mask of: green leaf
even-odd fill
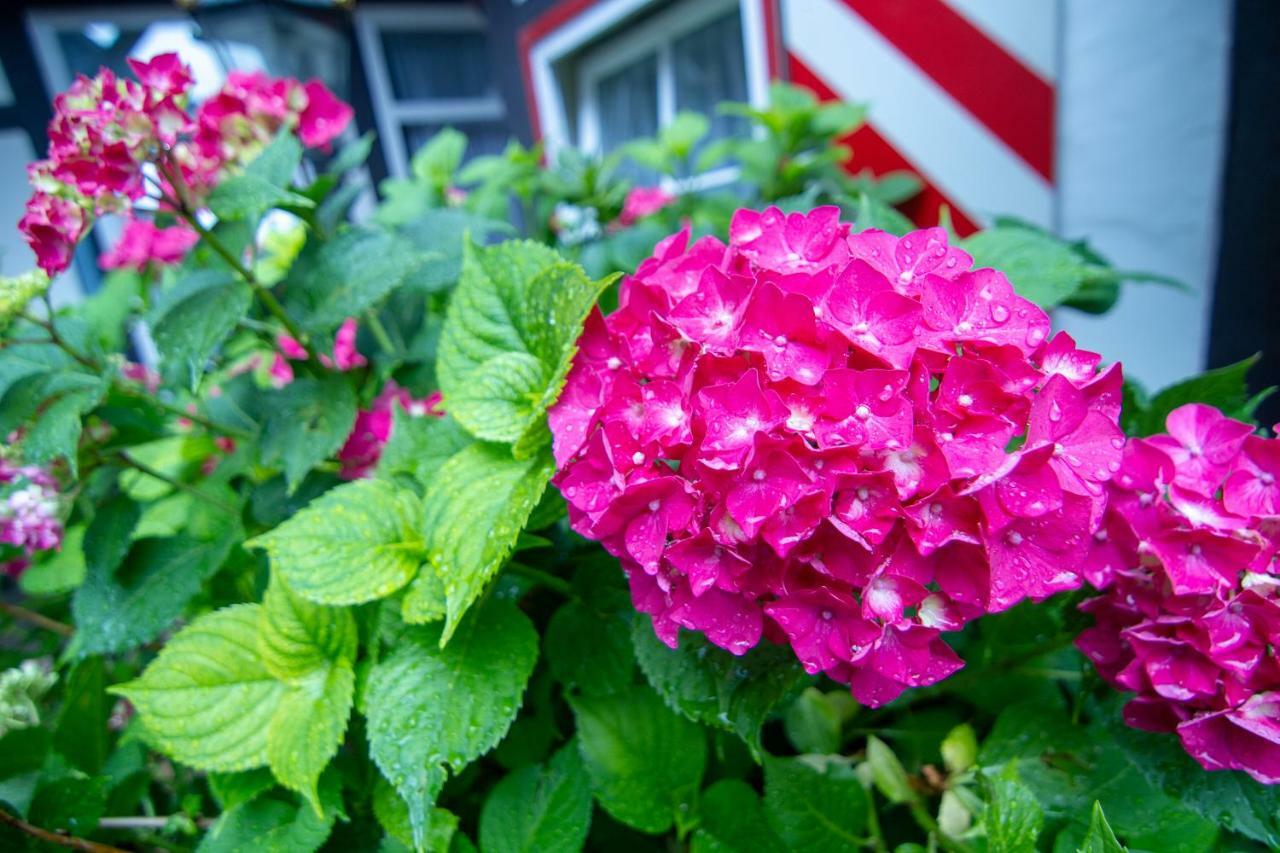
[[[698,112],[682,111],[675,115],[671,122],[659,132],[662,143],[677,157],[682,158],[688,157],[696,145],[708,132],[710,125],[707,117]]]
[[[375,785],[373,797],[373,810],[379,822],[391,837],[412,850],[414,843],[408,807],[395,790],[385,779],[379,777]],[[458,818],[449,811],[439,808],[430,808],[428,814],[423,849],[432,853],[448,853],[458,825]]]
[[[271,676],[258,653],[257,632],[261,617],[261,605],[237,605],[204,615],[172,637],[139,678],[111,689],[134,704],[151,739],[173,758],[200,769],[214,771],[238,771],[260,766],[267,762],[269,727],[286,687]]]
[[[555,678],[568,689],[591,695],[603,695],[624,690],[632,684],[635,662],[630,633],[631,616],[628,612],[600,613],[579,602],[571,601],[560,607],[547,625],[543,640],[545,657]]]
[[[411,165],[412,171],[415,176],[433,188],[442,189],[451,184],[455,173],[460,166],[467,147],[467,136],[449,126],[438,132],[413,154]]]
[[[47,553],[19,576],[18,585],[25,594],[33,596],[56,595],[72,591],[82,583],[86,574],[85,558],[82,547],[85,529],[82,525],[66,529],[61,549],[51,554]]]
[[[841,742],[841,719],[839,711],[820,690],[809,686],[787,707],[783,717],[784,728],[789,739],[796,749],[803,753],[826,754],[838,752]]]
[[[337,751],[345,731],[353,699],[355,680],[353,666],[357,644],[356,622],[349,610],[319,606],[296,595],[278,578],[273,578],[261,607],[257,646],[265,668],[276,678],[290,685],[290,690],[283,695],[268,732],[268,762],[279,783],[304,795],[319,814],[321,808],[317,786],[320,775]]]
[[[210,792],[222,810],[226,811],[239,804],[250,800],[262,793],[276,787],[277,781],[268,768],[259,768],[252,770],[234,773],[210,773],[207,777]]]
[[[91,778],[69,775],[39,787],[27,812],[29,822],[46,830],[84,837],[93,832],[104,812],[107,795],[106,779]]]
[[[221,220],[255,219],[271,208],[285,206],[308,208],[314,206],[314,202],[288,188],[301,161],[303,147],[291,133],[283,131],[239,174],[233,175],[220,182],[210,195],[207,206]]]
[[[264,396],[263,403],[267,413],[261,443],[262,460],[268,464],[281,463],[291,491],[296,489],[303,479],[317,464],[333,455],[342,447],[354,424],[357,409],[355,393],[348,379],[339,373],[327,373],[320,377],[305,376],[298,378],[277,393]]]
[[[1093,805],[1088,831],[1080,848],[1080,853],[1125,853],[1126,849],[1118,841],[1107,820],[1100,803],[1095,801]]]
[[[874,736],[868,736],[867,741],[867,762],[870,768],[875,785],[882,795],[891,803],[903,803],[917,800],[918,796],[911,787],[905,768],[889,746]]]
[[[422,505],[412,491],[384,480],[360,480],[334,488],[276,528],[249,541],[246,546],[266,549],[273,566],[294,593],[311,601],[331,605],[355,604],[382,598],[410,582],[425,557],[425,549],[417,531]]]
[[[440,642],[448,642],[460,619],[513,550],[518,535],[537,504],[555,467],[548,451],[526,460],[514,460],[505,446],[477,443],[462,449],[439,468],[423,500],[430,564],[443,585],[447,603],[447,621]]]
[[[970,768],[975,763],[978,750],[976,735],[972,727],[966,723],[962,723],[951,730],[946,736],[940,746],[940,751],[943,757],[945,766],[949,772],[954,774],[963,772]]]
[[[354,663],[357,644],[356,624],[351,612],[345,609],[318,605],[295,594],[279,577],[272,579],[263,599],[258,637],[260,655],[266,668],[276,678],[283,681],[302,681],[336,663]]]
[[[290,298],[308,303],[305,309],[305,327],[316,333],[329,332],[349,317],[358,316],[398,287],[420,266],[429,261],[429,256],[419,252],[406,240],[381,228],[369,226],[347,228],[328,241],[321,244],[319,250],[299,262],[289,280]]]
[[[866,826],[869,798],[852,767],[840,759],[810,756],[792,758],[766,758],[764,803],[768,822],[789,850],[857,851],[862,848],[861,835]]]
[[[803,674],[792,654],[784,647],[763,643],[743,656],[734,656],[692,633],[682,631],[677,649],[673,650],[658,641],[646,616],[637,616],[633,624],[632,637],[637,661],[649,682],[668,705],[695,721],[723,728],[740,736],[758,760],[762,754],[759,737],[760,728],[777,703],[797,685]]]
[[[426,486],[436,479],[436,472],[452,456],[473,442],[473,438],[451,417],[415,417],[396,407],[390,439],[384,447],[376,470],[379,476],[390,477],[403,474]]]
[[[987,780],[988,798],[983,821],[987,836],[987,849],[992,853],[1028,853],[1036,849],[1035,842],[1039,835],[1044,819],[1043,811],[1031,789],[1017,780],[1016,775],[1005,773]]]
[[[278,791],[266,792],[233,806],[222,812],[201,840],[196,853],[312,853],[320,848],[331,833],[341,802],[336,776],[327,776],[320,795],[325,805],[323,818],[304,803],[299,803],[291,796]]]
[[[105,393],[106,384],[95,380],[86,387],[62,394],[39,413],[27,429],[22,439],[23,457],[30,464],[44,464],[60,459],[67,460],[73,477],[77,472],[77,451],[82,429],[82,418],[98,405]]]
[[[149,317],[150,328],[161,357],[161,369],[167,381],[194,388],[202,376],[211,353],[225,340],[248,310],[252,299],[250,286],[225,272],[215,269],[204,269],[192,273],[161,293]]]
[[[638,685],[626,691],[605,696],[576,696],[569,699],[576,718],[580,749],[597,801],[612,817],[640,831],[655,834],[666,832],[675,821],[687,826],[706,763],[706,739],[701,728],[669,710],[652,690]]]
[[[871,228],[879,229],[900,236],[914,230],[914,224],[899,211],[869,194],[864,192],[858,198],[855,220],[856,225],[859,230]]]
[[[864,120],[867,110],[865,105],[840,102],[835,102],[821,105],[815,114],[812,124],[814,132],[825,136],[842,137],[856,129]]]
[[[204,581],[213,575],[225,560],[230,548],[230,540],[204,541],[184,534],[170,538],[137,540],[133,545],[126,562],[127,570],[118,575],[90,563],[84,582],[72,597],[72,612],[78,629],[72,642],[72,653],[81,656],[116,653],[153,640],[179,616],[188,602],[199,592]]]
[[[507,601],[492,598],[462,621],[453,642],[441,648],[439,625],[407,631],[390,654],[371,669],[364,701],[371,756],[408,805],[416,846],[421,847],[426,826],[426,809],[444,780],[446,766],[455,773],[497,745],[515,717],[537,657],[537,634],[526,616]]]
[[[107,699],[103,659],[95,657],[77,662],[71,669],[65,681],[63,703],[54,725],[54,747],[82,772],[93,775],[101,772],[107,756],[107,726],[110,709]]]
[[[768,822],[761,800],[752,787],[740,779],[722,779],[703,791],[699,805],[700,821],[691,846],[692,853],[756,853],[760,851],[785,850],[785,846]]]
[[[1219,408],[1229,415],[1239,417],[1249,417],[1244,410],[1250,399],[1246,377],[1249,370],[1257,363],[1259,356],[1255,355],[1241,361],[1202,373],[1167,387],[1156,393],[1144,410],[1137,426],[1140,435],[1148,435],[1164,431],[1167,415],[1175,409],[1189,403],[1202,403]]]
[[[522,768],[504,777],[488,795],[480,815],[479,832],[480,847],[487,853],[553,853],[578,851],[582,849],[589,828],[592,808],[592,794],[577,746],[571,742],[560,750],[546,766],[533,765]]]
[[[518,456],[532,455],[545,436],[544,413],[559,394],[576,349],[576,342],[588,312],[610,279],[592,283],[578,266],[561,260],[550,248],[529,241],[513,241],[486,248],[466,246],[461,278],[450,304],[439,348],[438,374],[447,410],[469,431],[481,439],[515,443]]]
[[[275,777],[286,787],[301,793],[311,804],[317,815],[323,813],[317,787],[321,773],[333,758],[342,742],[354,698],[355,674],[350,661],[340,660],[327,667],[319,669],[304,679],[295,680],[289,690],[280,696],[278,707],[270,722],[267,734],[267,761]]]
[[[1092,274],[1092,267],[1066,243],[1042,231],[1012,226],[999,226],[973,234],[960,242],[959,246],[973,256],[975,268],[993,268],[1005,273],[1018,294],[1048,309],[1072,297]]]
[[[370,155],[376,140],[376,134],[372,131],[368,131],[355,141],[344,145],[338,153],[327,164],[326,173],[331,175],[340,176],[363,165]]]

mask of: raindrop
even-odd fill
[[[1007,321],[1010,315],[1009,309],[1005,305],[998,303],[993,303],[990,312],[994,322],[1001,324]]]

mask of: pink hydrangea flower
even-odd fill
[[[413,417],[440,417],[444,414],[440,406],[441,399],[438,392],[423,399],[416,399],[393,381],[389,381],[382,391],[374,400],[370,408],[358,412],[353,428],[338,454],[342,477],[349,480],[367,477],[372,473],[391,434],[394,423],[394,411],[396,407]]]
[[[169,265],[180,263],[199,239],[198,234],[185,224],[161,228],[148,220],[130,217],[118,242],[112,249],[100,256],[99,265],[104,269],[115,269],[124,268],[142,271],[152,264]]]
[[[1186,750],[1207,769],[1239,769],[1268,784],[1280,783],[1280,665],[1273,654],[1280,637],[1280,511],[1273,490],[1280,440],[1253,435],[1253,428],[1199,403],[1175,409],[1167,418],[1168,434],[1129,441],[1116,476],[1107,485],[1108,500],[1103,525],[1094,536],[1085,570],[1090,582],[1104,593],[1081,606],[1096,619],[1076,642],[1110,684],[1135,694],[1124,710],[1127,722],[1137,728],[1177,732]]]
[[[346,318],[336,333],[332,356],[322,353],[318,357],[323,366],[345,372],[365,366],[368,360],[356,349],[358,324],[355,318]],[[294,372],[288,361],[304,360],[309,356],[306,348],[294,338],[284,333],[277,335],[276,343],[278,349],[269,368],[269,374],[272,385],[279,388],[293,382]]]
[[[673,645],[683,627],[738,655],[766,637],[789,644],[804,667],[848,683],[859,701],[875,705],[949,675],[962,665],[941,636],[983,613],[1078,586],[1106,507],[1105,484],[1120,467],[1123,439],[1117,425],[1118,371],[1098,372],[1099,359],[1060,336],[1049,341],[1049,318],[994,270],[972,270],[970,257],[948,245],[941,228],[895,237],[875,230],[852,234],[834,207],[787,215],[773,208],[735,214],[728,246],[711,237],[690,244],[688,229],[665,239],[621,286],[618,311],[589,316],[563,394],[549,413],[557,476],[574,528],[620,558],[637,609],[651,616],[658,637]]]
[[[634,187],[626,195],[621,212],[613,224],[620,228],[630,227],[641,219],[655,214],[676,200],[676,196],[660,188],[661,187]]]
[[[20,466],[0,456],[0,572],[16,577],[25,570],[36,553],[60,548],[64,531],[60,515],[62,502],[58,494],[56,482],[48,472],[36,466]]]
[[[49,126],[47,157],[29,167],[29,180],[35,190],[19,227],[43,270],[53,276],[69,267],[73,250],[96,216],[106,213],[128,213],[146,193],[159,194],[162,206],[198,207],[222,177],[247,163],[284,128],[294,128],[306,146],[325,149],[349,125],[354,113],[320,82],[270,78],[261,73],[232,72],[222,90],[191,114],[187,105],[193,75],[175,54],[162,54],[147,61],[127,60],[136,79],[124,79],[105,68],[92,78],[81,76],[54,100],[54,116]],[[131,225],[122,241],[103,261],[106,268],[139,267],[149,261],[175,263],[195,239],[184,230]]]

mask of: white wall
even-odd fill
[[[1058,92],[1058,169],[1060,233],[1069,237],[1085,236],[1118,267],[1158,272],[1178,277],[1196,290],[1188,296],[1157,285],[1126,286],[1117,308],[1101,318],[1062,310],[1057,321],[1086,346],[1125,364],[1126,373],[1151,390],[1203,369],[1207,346],[1212,283],[1217,258],[1219,186],[1223,166],[1230,51],[1231,0],[1062,0],[1062,66]]]

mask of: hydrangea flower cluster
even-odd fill
[[[1102,527],[1097,531],[1085,569],[1089,581],[1105,593],[1081,605],[1097,622],[1077,639],[1077,644],[1111,685],[1137,694],[1124,708],[1128,724],[1153,731],[1176,731],[1187,751],[1207,769],[1242,769],[1263,783],[1280,783],[1280,635],[1280,439],[1258,437],[1251,426],[1229,418],[1210,406],[1190,403],[1169,413],[1166,434],[1130,440],[1109,490],[1110,496]]]
[[[61,502],[58,495],[56,481],[48,472],[36,466],[20,466],[0,457],[0,571],[15,578],[26,570],[34,553],[60,548],[63,535],[63,524],[60,516]]]
[[[637,609],[649,614],[659,637],[672,646],[682,626],[739,655],[765,638],[790,644],[804,667],[849,684],[860,702],[878,706],[910,687],[938,682],[963,665],[941,636],[980,614],[1081,585],[1080,570],[1106,506],[1104,485],[1119,467],[1124,440],[1117,423],[1122,383],[1118,366],[1099,372],[1100,356],[1079,350],[1065,333],[1050,339],[1050,319],[995,270],[970,270],[972,260],[935,227],[899,238],[875,229],[852,234],[835,207],[804,214],[739,210],[731,222],[729,246],[709,236],[690,244],[688,229],[666,239],[623,285],[616,313],[590,315],[562,395],[550,413],[559,488],[567,500],[572,526],[621,558]]]
[[[151,221],[130,216],[118,241],[114,247],[99,258],[99,266],[104,269],[129,269],[142,272],[150,265],[172,265],[181,262],[199,239],[198,234],[188,226],[181,224],[165,227],[158,227]]]
[[[35,192],[19,225],[41,268],[52,277],[68,268],[74,248],[97,216],[107,213],[128,213],[148,192],[160,192],[195,209],[227,170],[246,163],[284,126],[295,128],[304,145],[325,149],[345,128],[354,113],[319,82],[270,78],[260,73],[231,72],[224,88],[190,115],[186,107],[193,76],[175,54],[162,54],[146,62],[128,60],[135,79],[122,79],[106,68],[91,78],[81,76],[54,101],[47,158],[29,166],[29,178]],[[133,265],[142,234],[125,231],[129,244],[120,250],[120,265]],[[147,246],[171,249],[186,236],[169,235],[166,241],[146,240]]]

